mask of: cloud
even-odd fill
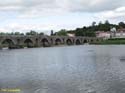
[[[32,30],[39,32],[44,32],[44,33],[49,35],[52,29],[56,29],[57,30],[58,29],[59,31],[59,25],[57,26],[58,25],[44,24],[27,24],[15,23],[12,23],[8,24],[4,27],[0,27],[0,32],[20,32],[24,33],[28,32]]]
[[[17,11],[21,11],[19,10],[23,11],[24,15],[29,15],[27,14],[32,15],[30,14],[35,15],[35,14],[37,15],[41,15],[45,13],[48,13],[48,11],[52,13],[54,13],[52,12],[58,13],[58,11],[65,12],[99,12],[104,11],[113,10],[122,6],[125,6],[125,1],[123,0],[117,1],[119,0],[3,0],[5,1],[1,0],[0,0],[1,4],[0,2],[0,10]],[[21,13],[22,15],[22,12]]]
[[[50,29],[47,28],[53,28],[55,26],[48,24],[25,24],[15,23],[11,23],[7,25],[6,25],[5,29],[6,28],[16,31],[18,30],[23,31],[38,30],[45,30],[45,31]]]
[[[120,7],[118,8],[117,8],[113,10],[103,11],[95,14],[96,17],[104,19],[121,19],[119,18],[124,19],[125,13],[125,7]]]
[[[34,29],[41,30],[46,30],[57,29],[65,27],[73,28],[73,27],[75,23],[81,26],[83,23],[81,20],[82,19],[85,23],[85,18],[84,21],[82,17],[86,17],[86,22],[90,20],[90,24],[93,21],[89,16],[85,15],[87,12],[92,17],[99,20],[118,19],[123,20],[125,15],[125,0],[84,0],[0,0],[0,13],[2,12],[6,12],[3,15],[6,15],[4,20],[6,20],[8,25],[7,27],[3,28],[5,27],[1,28],[4,30],[6,28],[7,28],[8,31],[12,31],[13,27],[16,30],[24,31],[25,32],[24,30],[29,30]],[[69,17],[65,16],[63,19],[62,15],[69,15],[67,14],[71,14],[72,17],[68,19],[67,18]],[[52,16],[62,16],[60,18],[60,19],[58,17],[57,19],[54,17],[54,20],[50,20],[53,18],[49,18]],[[59,20],[61,19],[65,21],[66,22],[62,23],[59,21],[56,24],[55,21],[58,20]],[[40,19],[39,23],[42,23],[40,24],[36,24],[38,23],[33,21],[33,20],[37,20]],[[79,14],[82,16],[75,17],[74,18],[74,14]],[[48,18],[48,20],[43,20],[45,21],[43,22],[41,19],[44,18]],[[80,21],[77,22],[75,19],[79,20],[80,18]],[[29,20],[32,20],[31,25],[29,21]],[[69,23],[67,24],[66,25],[67,20],[68,20]],[[21,22],[27,24],[20,24]],[[48,24],[45,24],[44,22],[48,22]],[[0,18],[2,18],[2,14],[1,16],[0,14]],[[14,23],[16,20],[17,22],[17,23]],[[10,16],[8,15],[9,13],[10,15]],[[83,16],[84,13],[85,16]],[[17,24],[18,22],[19,22],[19,24]],[[21,20],[23,21],[19,21],[20,20]],[[76,21],[71,21],[74,20]],[[13,13],[10,13],[11,12]],[[12,19],[13,18],[15,19]],[[53,24],[50,24],[51,23]]]

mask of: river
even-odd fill
[[[0,88],[9,89],[17,88],[21,90],[19,93],[125,93],[125,46],[121,45],[109,45],[105,46],[99,45],[83,45],[79,46],[54,47],[46,48],[34,48],[30,49],[4,50],[0,50]]]

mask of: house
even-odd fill
[[[125,38],[125,28],[121,28],[123,29],[119,29],[115,31],[106,31],[108,32],[102,31],[97,31],[96,33],[96,37],[99,37],[107,39],[112,37],[113,38]]]
[[[106,32],[102,31],[97,31],[96,33],[96,37],[103,38],[107,39],[110,38],[110,31]]]

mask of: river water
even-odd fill
[[[17,88],[22,90],[18,93],[125,93],[125,46],[119,45],[118,46],[114,45],[108,46],[85,45],[81,46],[74,46],[42,48],[25,49],[13,50],[0,50],[0,88],[6,88],[10,89]]]

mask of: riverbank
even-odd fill
[[[90,44],[103,45],[119,45],[123,44],[124,46],[125,42],[125,38],[111,38],[113,39],[109,39],[98,42],[94,43],[96,42],[92,43]]]

